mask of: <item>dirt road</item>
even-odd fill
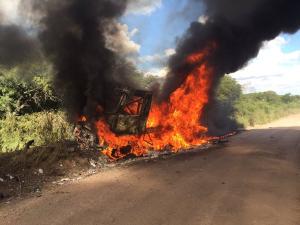
[[[113,169],[85,179],[76,184],[59,187],[55,190],[46,192],[40,197],[0,206],[0,224],[29,225],[160,225],[300,225],[300,115],[295,115],[263,127],[242,133],[232,138],[230,142],[224,146],[204,152],[198,152],[180,155],[164,160],[159,160],[155,162],[141,162],[127,168]]]

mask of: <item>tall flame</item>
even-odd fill
[[[191,55],[186,58],[186,64],[191,65],[196,65],[194,70],[188,75],[184,83],[175,91],[171,95],[169,101],[160,104],[153,103],[148,120],[147,127],[153,130],[148,135],[136,136],[132,135],[122,136],[118,136],[111,131],[104,118],[96,122],[100,144],[106,143],[108,147],[103,153],[112,158],[119,158],[125,155],[119,149],[125,146],[131,146],[130,153],[134,154],[138,156],[145,154],[149,149],[160,150],[168,148],[175,152],[181,149],[187,149],[193,146],[200,145],[206,143],[210,139],[204,135],[208,129],[200,124],[200,120],[204,106],[209,102],[209,94],[213,80],[213,70],[204,59],[210,52],[213,48],[209,47],[205,51]]]

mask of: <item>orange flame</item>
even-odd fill
[[[209,102],[209,94],[213,80],[213,70],[205,61],[205,57],[214,49],[214,44],[202,52],[190,55],[186,59],[186,64],[198,65],[187,77],[184,83],[175,91],[171,95],[169,101],[161,104],[153,103],[146,128],[153,128],[153,131],[147,135],[137,136],[132,135],[122,136],[118,136],[111,131],[103,118],[96,122],[100,144],[106,144],[108,147],[103,153],[114,159],[125,157],[127,153],[119,149],[124,146],[131,146],[131,153],[137,156],[140,156],[147,153],[150,149],[155,150],[162,150],[168,148],[173,151],[176,152],[182,149],[188,149],[208,142],[209,138],[205,134],[208,129],[200,124],[200,120],[204,106]]]
[[[83,122],[87,122],[88,120],[86,116],[80,116],[78,120],[78,121]]]

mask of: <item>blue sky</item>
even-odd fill
[[[203,7],[199,3],[196,7],[190,8],[187,0],[164,0],[159,8],[158,8],[150,14],[130,14],[126,16],[121,19],[122,22],[128,25],[130,30],[137,28],[139,29],[139,33],[132,39],[141,45],[141,49],[140,52],[141,56],[146,55],[152,55],[165,50],[169,48],[174,48],[176,41],[176,37],[182,36],[189,26],[190,22],[197,20],[199,16],[197,12],[201,11]]]
[[[298,33],[292,35],[284,34],[283,37],[284,37],[289,41],[288,45],[285,46],[284,49],[285,52],[289,52],[297,50],[300,50],[300,31],[296,32]]]
[[[149,2],[149,8],[152,2],[161,3],[156,5],[150,12],[144,13],[137,8],[135,12],[129,13],[121,19],[121,23],[127,24],[130,31],[134,29],[139,30],[131,39],[141,47],[138,52],[140,60],[137,64],[139,68],[147,72],[148,71],[161,75],[162,70],[166,71],[165,65],[158,62],[164,62],[168,59],[165,50],[176,48],[176,38],[181,37],[187,29],[192,21],[197,21],[204,9],[201,4],[188,8],[187,0],[155,0]],[[289,93],[296,94],[300,94],[300,31],[293,35],[282,34],[274,40],[265,44],[257,58],[250,61],[248,66],[241,70],[231,75],[237,79],[243,86],[245,92],[262,91],[273,90],[281,94]]]

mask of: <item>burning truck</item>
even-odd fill
[[[133,90],[129,88],[115,88],[114,93],[113,99],[110,103],[110,108],[104,112],[104,116],[111,131],[118,135],[144,135],[148,132],[147,127],[147,122],[151,106],[153,93],[149,91],[139,90]],[[93,125],[89,125],[86,116],[82,116],[79,120],[77,126],[75,127],[74,134],[77,141],[81,146],[82,149],[87,149],[96,145],[99,141],[99,137],[96,137],[94,133]]]
[[[187,149],[207,143],[212,137],[206,136],[207,128],[200,123],[200,121],[204,107],[208,103],[210,90],[213,80],[213,70],[205,61],[206,54],[208,54],[214,46],[212,46],[205,51],[186,57],[186,64],[190,65],[199,64],[199,66],[192,70],[183,84],[171,94],[169,100],[160,102],[153,98],[151,92],[124,88],[117,88],[114,92],[114,97],[111,103],[112,107],[106,107],[109,109],[103,110],[99,105],[98,109],[100,117],[94,121],[90,121],[86,116],[81,116],[80,123],[92,123],[92,126],[97,134],[97,138],[92,140],[97,140],[98,144],[104,148],[103,153],[113,159],[122,158],[129,154],[140,156],[147,154],[148,150],[159,151],[167,149],[172,152]],[[81,133],[77,130],[77,136]]]
[[[155,117],[153,114],[156,107],[154,103],[152,110],[153,92],[142,90],[134,90],[127,88],[116,88],[114,91],[114,97],[109,110],[103,112],[103,119],[99,121],[95,122],[96,126],[96,131],[86,116],[81,117],[74,131],[75,136],[77,141],[83,150],[88,150],[91,148],[103,148],[103,153],[112,159],[117,159],[122,158],[130,154],[136,156],[140,156],[146,153],[150,150],[161,150],[163,148],[155,149],[155,144],[157,144],[157,140],[155,140],[161,131],[162,127],[158,126],[154,127],[155,123]],[[171,144],[165,144],[164,149],[168,148],[169,151],[177,151]],[[203,139],[206,130],[204,128],[201,134]],[[121,140],[121,144],[115,144],[117,140]],[[182,141],[178,135],[178,142]],[[111,137],[114,141],[109,141]],[[178,146],[179,149],[180,144]]]

